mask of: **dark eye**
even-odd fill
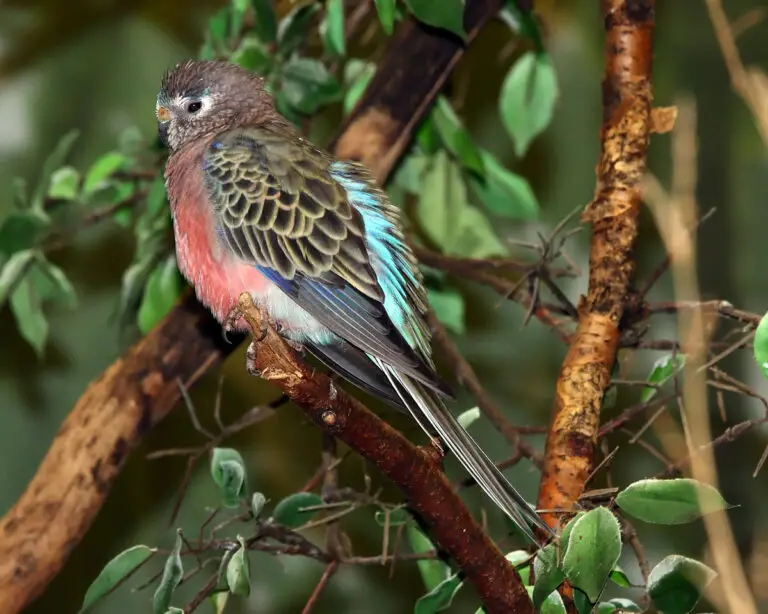
[[[199,101],[193,101],[195,102],[190,102],[187,106],[187,112],[191,114],[193,114],[199,111],[202,107],[202,103]]]

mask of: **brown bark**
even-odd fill
[[[554,414],[547,440],[543,475],[538,504],[541,509],[570,511],[581,495],[593,466],[598,434],[600,408],[616,358],[620,339],[620,326],[635,270],[633,250],[637,236],[641,203],[640,182],[645,172],[651,122],[654,0],[603,0],[603,14],[606,32],[605,54],[606,64],[603,86],[603,123],[601,131],[602,154],[597,171],[596,198],[586,207],[582,220],[592,224],[588,295],[579,304],[579,324],[562,367],[556,386]],[[542,514],[551,526],[557,526],[560,514]]]
[[[220,329],[189,293],[164,321],[89,386],[64,423],[30,485],[0,524],[0,602],[9,614],[20,611],[41,593],[53,577],[59,572],[101,508],[126,459],[150,429],[172,409],[180,397],[176,379],[191,384],[235,348],[221,343]],[[382,182],[405,149],[417,125],[463,52],[463,46],[455,39],[419,25],[407,24],[396,34],[367,93],[349,119],[335,147],[338,156],[363,160]],[[466,9],[465,23],[470,42],[485,22],[502,7],[502,0],[471,0]],[[491,552],[485,563],[490,567],[496,559]]]
[[[403,491],[420,517],[429,525],[432,535],[462,570],[477,590],[488,614],[533,613],[533,605],[515,568],[506,563],[503,555],[466,508],[435,459],[435,450],[418,448],[402,435],[352,397],[333,385],[330,378],[306,365],[262,319],[249,294],[243,293],[240,302],[241,308],[260,341],[255,342],[255,359],[253,366],[261,372],[261,377],[272,382],[298,403],[312,421],[371,461]]]

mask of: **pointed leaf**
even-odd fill
[[[31,208],[37,211],[43,211],[45,202],[45,198],[48,188],[50,182],[50,178],[56,169],[62,167],[71,150],[73,145],[79,134],[78,130],[73,130],[64,135],[59,141],[50,155],[49,155],[44,164],[30,203]]]
[[[439,290],[428,288],[429,302],[439,319],[445,326],[449,330],[457,334],[463,334],[465,331],[465,305],[463,296],[458,290],[450,288]]]
[[[664,559],[652,569],[648,581],[648,593],[657,609],[664,614],[686,614],[692,611],[706,588],[717,575],[715,571],[695,560],[679,555],[670,555]]]
[[[562,569],[573,586],[582,590],[593,604],[597,601],[611,572],[617,564],[621,551],[621,534],[619,524],[615,517],[607,508],[599,507],[584,514],[573,526],[562,563]]]
[[[455,34],[460,37],[464,38],[466,34],[463,25],[463,18],[466,0],[441,0],[437,2],[434,0],[405,0],[405,4],[417,19],[428,25],[439,28],[445,29]]]
[[[281,20],[278,29],[277,40],[280,54],[284,57],[290,56],[307,38],[310,23],[319,9],[318,3],[314,2],[298,6]]]
[[[676,353],[664,356],[655,361],[647,381],[650,383],[660,386],[663,384],[676,373],[682,370],[686,361],[686,357],[684,354]],[[641,394],[641,402],[648,402],[657,394],[658,390],[656,387],[643,387]]]
[[[4,304],[23,278],[31,271],[38,257],[38,253],[34,250],[23,250],[15,253],[6,261],[0,270],[0,307]]]
[[[211,472],[214,482],[219,486],[223,507],[234,508],[239,507],[241,498],[247,490],[246,470],[244,460],[238,451],[231,448],[217,448],[213,449],[211,457]]]
[[[342,57],[346,55],[346,39],[344,9],[344,0],[327,0],[325,18],[321,24],[320,29],[326,51],[331,55]]]
[[[377,68],[373,62],[367,62],[357,59],[352,59],[346,63],[344,70],[344,82],[346,92],[344,96],[343,109],[345,115],[349,114],[354,108],[367,88],[374,76]]]
[[[173,593],[183,577],[183,566],[180,554],[183,543],[180,530],[177,530],[177,535],[174,547],[166,561],[160,583],[153,596],[153,607],[155,614],[164,614],[168,611]]]
[[[619,586],[626,588],[630,588],[632,585],[627,575],[621,567],[617,565],[612,571],[610,575],[610,580]]]
[[[476,173],[481,177],[485,177],[485,171],[483,159],[470,134],[464,127],[448,99],[443,96],[439,96],[432,116],[436,130],[448,150],[456,156],[465,168]]]
[[[42,211],[29,209],[22,211],[14,212],[4,219],[0,228],[0,252],[10,255],[20,251],[29,249],[35,246],[45,234],[50,227],[51,221],[48,215]]]
[[[84,196],[89,196],[105,186],[114,173],[128,164],[130,160],[126,155],[118,151],[113,151],[101,156],[91,165],[84,178],[82,190]]]
[[[447,609],[451,604],[456,594],[463,585],[462,581],[457,574],[454,574],[444,580],[431,591],[418,599],[415,605],[414,614],[433,614]]]
[[[255,18],[254,29],[259,39],[265,43],[272,43],[276,41],[277,37],[277,16],[274,4],[274,0],[251,0],[255,11]]]
[[[474,191],[491,212],[513,219],[536,219],[539,215],[539,205],[536,197],[527,179],[512,172],[503,166],[499,160],[488,151],[480,150],[485,170],[485,179],[472,176],[470,181]]]
[[[756,362],[763,372],[764,376],[768,378],[768,312],[761,319],[756,329],[753,345],[754,345],[754,357]]]
[[[703,515],[719,510],[724,510],[730,507],[715,488],[692,479],[681,478],[667,480],[651,479],[641,480],[630,485],[616,497],[616,502],[626,513],[646,522],[671,525],[687,523],[697,519]]]
[[[266,47],[258,40],[253,37],[246,37],[240,44],[231,56],[231,60],[250,71],[263,75],[267,73],[272,69],[274,61]]]
[[[533,563],[535,582],[532,593],[532,600],[535,607],[540,607],[551,593],[556,590],[565,579],[565,575],[559,565],[558,556],[558,549],[556,544],[549,544],[539,551],[536,556]]]
[[[240,546],[230,559],[226,569],[226,578],[228,587],[232,594],[245,597],[249,596],[251,591],[250,582],[250,568],[249,564],[248,553],[245,542],[242,536],[238,535],[237,538]]]
[[[451,253],[462,231],[461,224],[468,206],[465,186],[458,168],[448,157],[444,151],[440,151],[433,158],[424,176],[423,187],[417,210],[419,222],[426,235],[445,253]]]
[[[480,418],[481,414],[480,410],[477,406],[461,413],[457,418],[458,423],[465,429],[467,429],[475,422]]]
[[[445,563],[437,559],[424,559],[416,561],[426,589],[431,592],[443,582],[450,577],[451,571]],[[430,552],[434,552],[436,548],[432,542],[420,529],[410,523],[406,529],[410,545],[413,552],[420,554]]]
[[[223,614],[227,605],[230,593],[224,590],[213,593],[210,598],[215,614]]]
[[[55,289],[54,297],[61,301],[64,305],[72,309],[76,307],[77,303],[77,297],[76,292],[72,284],[62,269],[49,261],[41,258],[38,263],[38,267],[53,284]],[[43,294],[38,287],[38,291],[42,298]]]
[[[309,492],[300,492],[288,496],[280,501],[276,506],[273,513],[273,518],[275,522],[291,528],[296,528],[305,524],[318,514],[319,510],[307,509],[322,505],[323,501],[319,495]]]
[[[42,309],[42,302],[29,277],[20,280],[11,294],[10,299],[10,305],[22,337],[32,346],[40,359],[48,339],[49,326]]]
[[[557,80],[553,65],[548,54],[531,52],[526,53],[512,66],[503,83],[499,100],[501,119],[514,142],[516,154],[521,157],[527,150],[532,140],[548,126],[553,116],[558,94]]]
[[[396,16],[396,0],[375,0],[376,5],[380,22],[382,25],[383,29],[387,35],[391,35],[393,33]]]
[[[138,313],[138,322],[140,331],[145,335],[156,326],[174,307],[184,290],[184,283],[176,265],[175,255],[171,254],[165,261],[160,263],[151,274],[148,280],[146,288]]]
[[[498,238],[492,225],[484,213],[476,207],[468,206],[462,210],[456,240],[452,243],[451,253],[458,256],[480,259],[496,256],[507,256],[508,251]]]
[[[80,177],[79,172],[73,166],[63,166],[52,173],[47,196],[53,199],[72,200],[76,198],[78,192]]]
[[[552,591],[543,601],[537,611],[537,614],[568,614],[561,596],[558,591]],[[533,600],[534,587],[526,586],[526,588],[532,600]]]
[[[282,75],[282,87],[281,91],[290,105],[302,114],[309,115],[316,112],[319,108],[338,99],[341,94],[341,86],[323,63],[318,60],[307,58],[293,58],[283,66]]]
[[[79,611],[81,613],[86,611],[99,600],[111,592],[154,555],[155,550],[145,545],[137,545],[123,551],[107,563],[97,577],[88,588]]]

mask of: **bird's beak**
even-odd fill
[[[168,141],[168,134],[169,130],[170,122],[158,122],[158,134],[161,141],[164,147],[169,148]]]

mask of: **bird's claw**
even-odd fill
[[[261,371],[256,367],[257,351],[255,344],[255,342],[251,342],[248,347],[246,353],[246,368],[250,375],[257,377],[261,377]]]
[[[228,314],[222,326],[222,334],[224,339],[227,343],[231,343],[228,334],[236,330],[236,324],[243,316],[242,310],[236,305]]]

